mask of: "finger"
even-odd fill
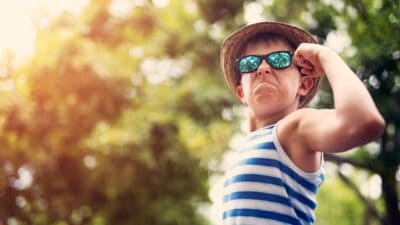
[[[301,61],[298,65],[303,68],[311,70],[314,69],[314,65],[310,62],[307,60],[303,60],[305,61]]]
[[[305,55],[299,54],[298,55],[294,55],[293,58],[293,59],[296,63],[302,65],[300,64],[304,64],[307,60],[308,61],[304,56]]]
[[[302,74],[306,76],[312,76],[313,74],[313,72],[314,70],[303,68],[302,67],[300,71],[301,73]]]
[[[301,52],[300,54],[299,49],[296,49],[293,55],[293,58],[297,59],[298,58],[302,57]]]
[[[303,45],[306,43],[302,43],[295,51],[293,55],[293,57],[300,60],[300,59],[304,59],[308,57],[306,56],[309,55],[310,51],[309,53],[307,45]]]
[[[314,75],[312,76],[319,76],[319,77],[324,75],[324,71],[322,67],[320,65],[316,65],[318,66],[314,67],[314,72],[313,70]]]
[[[301,74],[305,75],[303,76],[316,77],[321,77],[323,76],[323,72],[318,71],[314,69],[312,69],[312,70],[303,68],[300,70]]]

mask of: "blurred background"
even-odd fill
[[[229,158],[232,147],[243,137],[245,130],[243,109],[230,93],[219,66],[219,47],[226,36],[243,25],[263,20],[284,21],[305,27],[318,38],[319,42],[337,51],[365,83],[386,120],[387,126],[384,136],[375,142],[343,154],[326,156],[326,179],[318,194],[317,225],[394,225],[400,223],[399,185],[400,137],[400,2],[385,0],[267,0],[249,1],[227,0],[53,0],[13,1],[0,0],[0,225],[217,225],[220,218],[221,178],[225,163]],[[312,105],[316,107],[331,107],[333,102],[326,82]]]

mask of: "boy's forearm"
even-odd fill
[[[337,54],[330,49],[326,48],[320,52],[319,56],[321,64],[323,68],[332,89],[336,114],[338,118],[343,120],[344,123],[350,123],[353,125],[364,123],[377,123],[377,125],[382,124],[382,128],[384,123],[383,119],[375,105],[373,100],[368,91],[362,82],[347,65]]]

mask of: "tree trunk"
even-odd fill
[[[399,224],[400,218],[399,204],[399,200],[398,195],[396,189],[396,183],[395,176],[390,174],[390,175],[385,177],[381,175],[382,179],[382,192],[384,199],[387,214],[386,219],[386,223],[384,224],[390,225],[394,225]]]

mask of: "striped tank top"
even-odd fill
[[[237,155],[236,160],[226,173],[224,180],[223,213],[223,225],[252,225],[297,224],[313,224],[315,219],[314,210],[316,207],[316,202],[315,195],[318,188],[324,179],[324,175],[322,171],[322,166],[316,173],[307,173],[298,168],[291,160],[282,148],[276,134],[276,126],[271,125],[250,133],[246,138],[243,144],[236,152]]]

